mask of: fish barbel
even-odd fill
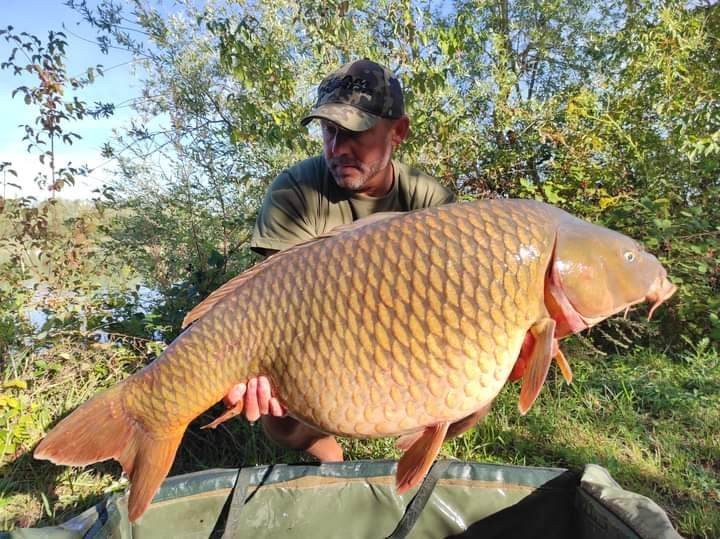
[[[143,513],[168,472],[185,429],[192,420],[224,397],[234,385],[265,374],[291,416],[323,432],[352,437],[402,436],[398,445],[406,450],[398,465],[397,484],[401,492],[422,481],[447,435],[463,431],[486,412],[508,378],[522,378],[519,411],[526,413],[538,395],[554,357],[568,382],[573,375],[556,341],[646,299],[654,309],[676,291],[659,262],[631,238],[576,218],[559,209],[531,200],[484,200],[398,214],[377,214],[275,255],[223,285],[188,315],[185,322],[193,322],[151,365],[85,403],[57,425],[36,448],[35,457],[66,465],[84,465],[114,457],[130,478],[129,517],[134,521]],[[212,427],[241,411],[235,407],[212,423]]]

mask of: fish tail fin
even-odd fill
[[[184,429],[166,434],[161,438],[155,437],[144,431],[144,435],[136,439],[132,450],[128,445],[127,460],[132,463],[130,467],[131,471],[126,471],[131,481],[131,486],[128,506],[130,522],[133,522],[143,514],[151,502],[170,469],[183,436]],[[125,464],[122,469],[126,469]]]
[[[119,384],[86,402],[55,426],[34,450],[34,458],[48,460],[56,464],[82,466],[110,459],[119,461],[132,484],[129,499],[129,518],[134,522],[147,508],[169,470],[183,435],[185,427],[160,434],[149,431],[123,407],[122,396],[125,384]]]

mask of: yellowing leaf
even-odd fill
[[[5,407],[13,409],[20,409],[20,403],[18,399],[9,395],[5,394],[0,394],[0,409]]]
[[[8,388],[27,389],[27,383],[25,380],[19,379],[14,379],[6,382],[4,382],[3,386],[4,388]]]
[[[605,209],[610,206],[615,202],[615,197],[601,197],[599,201],[600,208],[604,210]]]

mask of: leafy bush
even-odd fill
[[[113,235],[146,275],[174,297],[173,308],[183,309],[176,290],[186,289],[187,307],[249,263],[247,240],[262,192],[276,173],[289,164],[319,151],[319,138],[299,126],[297,121],[313,103],[315,86],[329,70],[352,58],[371,57],[397,70],[404,84],[412,131],[399,156],[437,176],[464,197],[503,196],[535,197],[635,236],[660,256],[682,288],[662,317],[659,337],[664,345],[682,346],[681,334],[695,340],[705,335],[717,336],[718,230],[717,217],[720,141],[719,92],[718,53],[719,7],[693,7],[681,2],[598,3],[582,0],[560,5],[555,2],[456,3],[447,7],[383,0],[298,4],[282,0],[258,5],[253,2],[213,2],[202,8],[186,6],[183,17],[166,18],[150,5],[137,6],[135,22],[149,37],[153,53],[116,23],[113,2],[102,2],[96,11],[77,6],[106,39],[128,46],[148,68],[147,94],[156,98],[137,104],[143,119],[172,117],[172,128],[151,130],[138,124],[107,150],[121,159],[122,170],[115,189],[120,207],[127,209]],[[211,263],[215,251],[223,258],[220,267]],[[125,147],[138,148],[134,153],[119,153]]]

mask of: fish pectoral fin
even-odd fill
[[[214,429],[226,421],[242,413],[244,405],[244,399],[241,398],[236,404],[232,406],[227,408],[222,414],[210,423],[200,428],[207,429],[209,428]]]
[[[573,379],[573,373],[567,360],[565,356],[559,347],[557,339],[554,339],[553,345],[554,349],[553,356],[558,365],[565,380],[567,384],[571,384]]]
[[[532,350],[528,359],[522,381],[522,385],[518,407],[522,416],[527,413],[539,395],[547,375],[553,356],[555,338],[554,337],[556,322],[550,318],[544,318],[535,323],[529,330],[534,339]]]
[[[398,493],[402,494],[422,481],[433,463],[439,452],[450,424],[449,422],[445,422],[427,427],[423,430],[414,442],[405,452],[398,463],[396,477],[396,485]]]

